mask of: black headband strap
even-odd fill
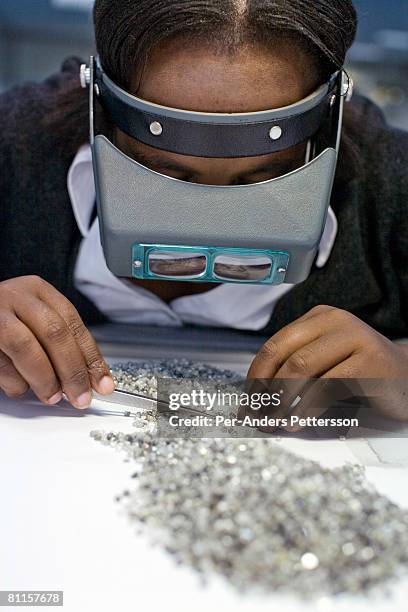
[[[337,96],[341,94],[341,72],[335,73],[329,82],[322,86],[314,93],[297,103],[283,108],[249,113],[202,113],[164,107],[133,96],[119,87],[106,75],[97,60],[94,66],[95,91],[98,99],[113,123],[126,134],[150,146],[180,154],[205,157],[243,157],[267,154],[287,149],[307,140],[316,134],[329,115]]]

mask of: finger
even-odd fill
[[[36,297],[29,297],[15,305],[15,309],[18,317],[33,333],[47,353],[63,392],[65,393],[71,404],[78,408],[88,408],[92,400],[90,379],[84,358],[76,342],[66,324],[58,312]]]
[[[352,391],[353,397],[358,397],[366,402],[372,411],[378,415],[400,421],[406,422],[408,414],[407,405],[407,394],[408,388],[407,379],[386,379],[383,372],[379,370],[376,374],[370,373],[370,378],[366,378],[367,364],[360,354],[356,354],[343,363],[329,371],[325,376],[333,378],[338,378],[347,379],[347,385]]]
[[[318,378],[331,369],[340,364],[351,356],[355,350],[354,346],[350,342],[350,338],[347,334],[339,332],[328,332],[320,337],[292,353],[284,362],[276,373],[276,378],[286,378],[290,379],[295,377]]]
[[[302,397],[294,410],[289,414],[290,425],[287,429],[290,431],[298,431],[302,426],[293,421],[307,417],[319,417],[335,404],[336,402],[356,397],[360,395],[360,386],[357,379],[362,373],[362,362],[360,356],[354,355],[335,367],[330,369],[318,379],[313,384]]]
[[[314,382],[310,379],[318,379],[325,373],[350,357],[354,351],[354,347],[350,342],[350,338],[347,334],[335,332],[325,334],[316,340],[294,352],[283,364],[276,373],[276,381],[280,383],[284,391],[282,398],[286,406],[290,406],[296,398],[300,399],[310,386],[309,381]]]
[[[281,329],[273,336],[263,344],[252,362],[247,374],[247,378],[254,378],[265,379],[274,377],[281,366],[289,357],[293,353],[303,346],[312,342],[333,326],[337,321],[335,315],[337,309],[321,307],[317,309],[313,315],[312,311]]]
[[[344,385],[340,386],[339,381],[329,380],[325,386],[321,384],[322,378],[314,384],[310,390],[305,393],[301,400],[293,411],[288,416],[288,425],[285,429],[289,431],[298,431],[305,426],[300,420],[309,417],[319,417],[325,413],[338,401],[350,398],[352,394],[348,388]]]
[[[318,376],[318,373],[314,373],[312,368],[309,370],[305,356],[301,355],[299,359],[289,363],[289,367],[284,368],[292,356],[275,372],[275,378],[263,379],[254,379],[252,385],[248,385],[249,393],[258,392],[258,388],[261,382],[263,387],[267,387],[271,394],[278,392],[281,398],[281,403],[278,409],[265,411],[268,416],[272,414],[276,419],[286,417],[292,409],[300,400],[304,392],[310,385],[309,378]],[[339,310],[333,307],[321,305],[313,308],[288,326],[281,330],[282,334],[277,333],[271,341],[291,331],[293,327],[317,317],[326,316],[331,311]],[[313,330],[313,335],[321,331],[315,327]],[[271,377],[272,373],[266,364],[261,364],[266,366]],[[247,375],[251,377],[251,368]],[[258,365],[253,362],[253,366]],[[252,383],[252,378],[248,380]],[[322,345],[319,349],[323,350]]]
[[[297,431],[301,429],[300,425],[290,425],[293,421],[307,417],[318,417],[328,410],[335,401],[350,398],[353,394],[350,388],[351,380],[349,379],[346,387],[338,378],[347,378],[346,373],[350,374],[350,365],[334,370],[335,367],[344,362],[351,364],[359,362],[359,357],[354,361],[349,359],[353,352],[350,348],[349,338],[343,334],[327,334],[309,345],[297,360],[294,354],[295,368],[290,363],[292,356],[276,375],[276,379],[286,388],[286,405],[290,402],[289,408],[280,412],[277,416],[283,416],[287,418],[290,424],[285,428],[289,431]],[[308,379],[281,379],[281,375],[287,377],[296,375],[295,369],[299,363],[302,364],[300,370],[308,374]],[[313,368],[313,355],[317,355],[316,364]],[[307,364],[306,354],[311,361],[311,366]],[[358,395],[358,391],[354,391],[354,395]],[[332,347],[331,353],[328,347]],[[337,377],[332,375],[337,373]]]
[[[65,322],[71,334],[75,340],[84,358],[90,378],[91,386],[99,393],[104,395],[113,393],[115,387],[109,367],[102,355],[92,335],[88,329],[84,324],[78,312],[68,299],[61,294],[55,291],[53,287],[49,285],[45,285],[40,292],[40,296],[49,306],[54,307]]]
[[[53,405],[62,399],[61,387],[53,368],[47,355],[35,336],[27,326],[13,315],[9,313],[0,315],[1,329],[1,350],[12,363],[13,367],[18,373],[20,384],[22,379],[28,384],[41,402]],[[6,373],[8,366],[11,376],[13,371],[6,360],[5,365]]]
[[[245,403],[240,403],[237,415],[239,419],[243,419],[246,416],[252,416],[259,417],[262,412],[262,406],[259,405],[259,398],[265,394],[271,394],[268,386],[269,380],[254,379],[256,380],[246,380],[244,386],[245,395],[249,398],[248,403],[245,397]]]
[[[248,406],[244,407],[239,415],[246,416],[250,415],[258,417],[262,417],[266,416],[270,417],[279,418],[285,416],[293,400],[302,390],[305,385],[307,385],[307,381],[296,379],[291,380],[273,379],[253,379],[247,390],[249,398]],[[256,404],[256,408],[252,407]]]
[[[16,369],[11,360],[4,352],[0,351],[0,388],[10,397],[19,397],[25,394],[28,390],[29,386]]]

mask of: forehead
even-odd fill
[[[312,62],[297,46],[282,43],[273,47],[245,46],[232,53],[217,51],[203,44],[195,44],[179,40],[167,42],[152,50],[141,74],[135,75],[131,85],[132,93],[157,104],[194,111],[227,113],[232,112],[251,112],[281,107],[294,103],[311,93],[317,86],[315,73]]]

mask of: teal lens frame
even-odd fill
[[[287,251],[277,251],[265,249],[253,249],[221,247],[150,244],[135,243],[132,248],[132,277],[139,279],[172,280],[195,282],[236,283],[241,284],[261,284],[278,285],[284,282],[289,263],[290,255]],[[170,270],[175,263],[184,260],[186,264],[186,273],[166,273],[166,266]],[[254,278],[245,278],[251,268],[254,273]],[[157,273],[161,264],[163,268],[163,273]],[[195,269],[194,273],[187,273],[190,269]]]

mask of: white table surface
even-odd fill
[[[64,590],[64,610],[75,612],[133,611],[147,609],[183,612],[216,610],[240,612],[277,609],[284,611],[370,610],[405,611],[408,598],[408,579],[395,584],[392,590],[392,600],[342,597],[335,600],[323,598],[310,606],[294,597],[271,596],[267,597],[238,596],[224,580],[215,578],[204,588],[191,570],[175,566],[170,558],[158,548],[152,548],[144,537],[136,535],[131,524],[113,497],[131,484],[132,464],[125,462],[122,454],[91,439],[89,433],[92,429],[131,430],[131,419],[80,412],[70,408],[50,408],[43,406],[33,397],[23,402],[11,400],[0,398],[0,590]],[[408,456],[405,440],[392,441],[384,440],[374,451],[365,440],[308,440],[283,438],[279,443],[288,449],[332,467],[348,461],[365,463],[368,478],[395,501],[408,508]]]

